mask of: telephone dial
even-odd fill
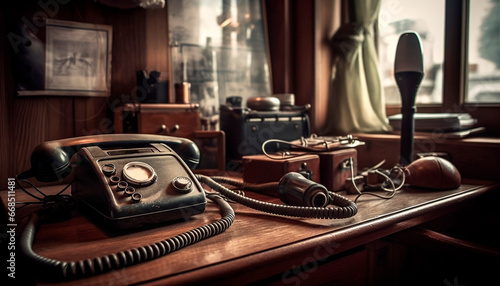
[[[154,259],[225,231],[234,221],[235,215],[227,199],[267,213],[285,216],[330,219],[351,217],[357,213],[357,206],[352,201],[328,190],[323,186],[307,179],[298,173],[289,173],[274,185],[281,200],[287,204],[276,204],[255,200],[225,186],[229,185],[242,189],[258,189],[262,186],[248,185],[229,178],[203,176],[192,172],[199,161],[200,154],[196,144],[188,139],[167,136],[143,134],[109,134],[97,136],[86,136],[45,142],[34,149],[31,155],[31,169],[18,175],[16,179],[25,181],[33,177],[42,182],[59,181],[73,173],[71,196],[45,204],[46,207],[27,216],[24,221],[20,237],[20,254],[39,271],[39,275],[46,275],[50,278],[73,279],[105,272]],[[31,248],[40,223],[52,217],[62,216],[76,203],[85,214],[95,217],[110,227],[120,229],[132,229],[185,218],[204,213],[207,199],[214,201],[222,211],[220,220],[162,241],[128,250],[79,261],[61,261],[39,256]],[[208,186],[212,191],[204,190],[203,185]],[[54,195],[43,198],[52,200]]]

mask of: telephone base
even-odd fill
[[[72,194],[80,205],[84,205],[83,209],[100,218],[105,224],[114,229],[131,229],[181,219],[187,219],[194,215],[202,213],[205,209],[206,201],[204,191],[194,175],[178,155],[165,145],[161,144],[152,144],[148,147],[120,149],[103,149],[97,146],[83,147],[78,154],[80,162],[75,171],[75,180],[72,186]]]

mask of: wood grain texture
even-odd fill
[[[9,119],[11,116],[10,111],[10,103],[7,99],[7,94],[10,92],[6,82],[12,80],[12,77],[8,71],[11,70],[7,67],[11,64],[7,59],[5,53],[0,52],[0,75],[6,75],[4,76],[0,76],[0,158],[3,158],[0,161],[0,180],[5,183],[8,177],[7,170],[12,167],[9,166],[11,161],[9,157],[9,143],[12,137],[12,136],[9,132]],[[5,50],[9,47],[7,41],[2,41],[0,49]],[[6,28],[5,25],[0,25],[0,34],[4,36]],[[4,13],[6,10],[0,8],[0,19],[4,18]],[[4,189],[6,186],[0,184],[0,189]]]
[[[292,49],[292,37],[293,33],[291,25],[291,11],[290,2],[285,0],[276,0],[274,1],[265,1],[266,7],[267,22],[269,42],[269,49],[272,56],[271,59],[272,73],[272,81],[273,93],[294,93],[293,84],[291,80],[293,70]]]
[[[73,116],[72,111],[72,98],[57,99],[49,98],[36,98],[26,101],[20,98],[16,98],[13,110],[14,114],[11,119],[9,126],[12,135],[9,148],[13,157],[11,163],[13,170],[25,170],[29,168],[27,156],[39,144],[47,140],[59,139],[65,137],[72,136],[73,132],[72,120]]]
[[[394,233],[428,221],[449,213],[465,208],[476,198],[500,188],[496,185],[462,185],[459,189],[448,191],[432,191],[407,188],[402,190],[391,200],[382,200],[366,196],[358,201],[359,212],[354,218],[329,220],[290,218],[261,213],[236,203],[230,203],[236,214],[236,221],[226,232],[149,262],[129,267],[104,274],[71,282],[57,283],[59,285],[106,285],[113,280],[122,284],[131,284],[148,281],[153,285],[160,285],[166,283],[189,283],[223,281],[233,283],[240,281],[252,282],[303,264],[309,261],[321,260]],[[93,223],[79,212],[75,212],[74,217],[67,221],[42,225],[35,240],[34,249],[40,255],[63,260],[72,260],[104,255],[142,245],[153,243],[216,220],[221,216],[213,203],[209,203],[205,212],[185,222],[174,223],[130,233],[117,233]],[[249,192],[247,196],[266,201],[277,202],[275,198]],[[33,211],[34,207],[29,207],[18,211],[18,218],[28,211]],[[62,186],[56,186],[43,189],[51,193],[56,192]],[[17,199],[21,201],[28,197],[19,191]],[[39,282],[39,285],[56,285],[57,284]],[[2,199],[5,204],[6,193],[2,192]]]
[[[16,54],[8,41],[4,41],[0,47],[0,61],[2,72],[0,76],[0,113],[0,135],[0,153],[2,160],[0,167],[0,182],[6,182],[8,177],[12,177],[29,168],[29,159],[32,149],[45,141],[68,137],[108,133],[113,133],[113,109],[119,104],[134,101],[136,88],[136,71],[157,69],[161,71],[163,76],[168,76],[168,15],[166,9],[151,11],[142,8],[128,9],[111,8],[95,1],[75,0],[58,2],[58,6],[51,18],[62,20],[109,25],[113,26],[111,93],[110,98],[49,96],[26,96],[20,97],[16,95],[15,62]],[[5,36],[15,30],[17,24],[20,20],[31,21],[33,15],[44,11],[37,1],[18,1],[14,2],[2,2],[0,12],[1,34]],[[2,184],[0,189],[7,187]]]
[[[500,158],[500,141],[498,138],[476,137],[459,139],[449,138],[442,132],[433,132],[435,133],[424,135],[416,135],[414,142],[414,154],[421,153],[444,152],[450,156],[450,160],[457,168],[460,172],[463,178],[491,180],[498,180],[498,173],[500,169],[500,162],[496,158]],[[400,136],[393,134],[356,134],[355,136],[366,144],[357,148],[358,152],[358,169],[374,166],[383,160],[386,160],[383,168],[391,168],[399,162],[400,146]]]

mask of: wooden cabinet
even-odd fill
[[[186,112],[177,112],[155,113],[143,112],[138,114],[138,131],[141,133],[162,134],[183,137],[188,137],[192,136],[193,132],[197,130],[201,130],[201,125],[199,113],[196,111],[188,111]]]
[[[215,130],[215,123],[201,118],[201,114],[198,104],[134,104],[126,104],[115,109],[114,116],[115,133],[138,133],[163,135],[187,138],[192,140],[197,144],[200,149],[201,155],[200,164],[197,169],[210,169],[225,170],[225,163],[226,159],[225,150],[225,135],[223,131]]]
[[[114,113],[115,133],[141,133],[167,135],[181,137],[192,137],[194,131],[202,130],[201,117],[200,111],[197,104],[138,104],[130,103],[117,108]]]

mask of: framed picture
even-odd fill
[[[45,30],[45,54],[42,90],[19,90],[18,95],[50,95],[73,96],[109,96],[110,92],[111,72],[111,60],[112,26],[47,19]]]

